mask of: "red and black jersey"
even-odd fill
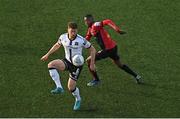
[[[103,27],[106,25],[107,25],[114,29],[115,31],[120,32],[120,28],[119,27],[115,25],[116,24],[109,19],[105,19],[107,20],[104,20],[100,22],[95,22],[90,26],[92,27],[89,27],[85,38],[89,41],[92,36],[96,37],[96,40],[98,44],[99,44],[102,49],[106,49],[106,50],[114,48],[116,46],[116,42],[114,41],[113,40],[108,33]]]

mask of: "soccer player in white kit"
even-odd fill
[[[91,70],[95,70],[95,60],[94,62],[96,50],[95,49],[86,39],[76,33],[78,32],[77,28],[77,24],[73,22],[69,22],[68,25],[68,33],[62,34],[59,38],[57,42],[53,46],[41,59],[42,61],[46,61],[48,59],[49,55],[53,53],[58,50],[61,46],[63,46],[65,51],[65,59],[58,59],[51,61],[48,65],[49,73],[51,77],[55,83],[56,84],[56,88],[53,90],[51,90],[51,93],[54,94],[59,94],[64,92],[64,90],[61,84],[60,77],[60,72],[65,71],[63,70],[68,70],[69,72],[68,88],[72,93],[72,94],[75,98],[75,103],[73,109],[73,110],[77,110],[80,109],[81,99],[78,87],[76,87],[76,82],[79,76],[82,69],[82,66],[78,66],[73,65],[72,61],[72,57],[77,54],[82,54],[82,49],[84,48],[89,49],[90,55],[92,58],[90,66]]]

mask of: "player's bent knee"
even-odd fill
[[[61,60],[59,60],[57,64],[57,68],[61,71],[65,70],[65,66],[66,67],[63,61]]]
[[[123,68],[123,65],[125,64],[123,64],[120,62],[117,64],[119,68]]]
[[[53,62],[49,62],[48,64],[48,68],[55,68],[53,64]]]
[[[60,71],[66,70],[65,69],[65,65],[63,61],[61,60],[53,60],[55,61],[51,61],[48,65],[48,68],[55,68],[59,70]]]

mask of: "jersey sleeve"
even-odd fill
[[[85,37],[86,39],[86,40],[90,41],[90,40],[92,36],[90,32],[90,29],[88,29],[88,30]]]
[[[62,39],[62,34],[58,39],[58,41],[57,41],[59,45],[63,44],[61,43]]]
[[[117,32],[120,32],[120,28],[111,20],[109,19],[104,20],[102,22],[103,26],[108,25],[109,26]]]
[[[91,47],[91,43],[84,38],[83,41],[83,47],[86,48],[90,48]]]

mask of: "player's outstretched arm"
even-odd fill
[[[95,58],[96,50],[92,45],[89,49],[90,55],[91,56],[90,69],[93,71],[95,71]]]
[[[126,32],[121,30],[112,20],[108,19],[104,20],[103,20],[102,24],[103,22],[103,26],[106,25],[110,26],[110,27],[120,34],[122,35],[127,33]]]
[[[49,51],[43,56],[41,58],[42,61],[46,61],[48,59],[49,55],[50,55],[59,49],[61,45],[57,42],[58,43],[55,43]]]

